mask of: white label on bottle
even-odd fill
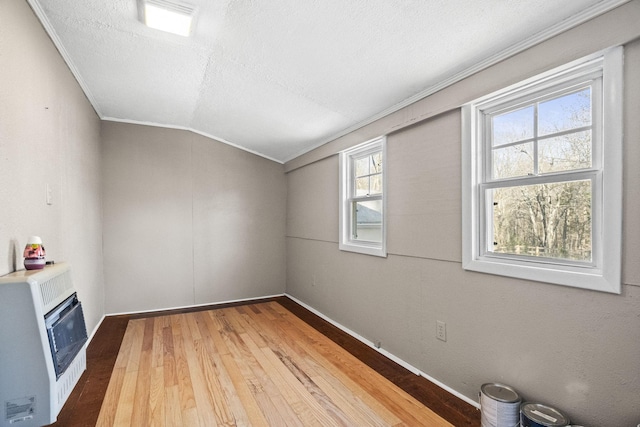
[[[500,402],[490,398],[481,393],[480,401],[481,405],[481,427],[514,426],[518,424],[519,418],[519,402],[510,403]]]
[[[532,410],[531,413],[539,416],[549,421],[554,423],[558,421],[557,419],[536,410]]]

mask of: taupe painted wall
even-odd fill
[[[104,178],[104,249],[106,313],[114,313],[160,309],[212,303],[282,294],[285,289],[285,231],[286,185],[282,165],[191,132],[112,122],[102,122]]]
[[[22,268],[22,251],[29,235],[42,236],[49,259],[71,262],[74,281],[84,305],[88,328],[93,331],[104,313],[147,310],[258,297],[285,292],[285,228],[286,188],[282,165],[189,132],[100,121],[83,92],[26,1],[0,1],[0,275]],[[45,184],[52,187],[54,205],[45,204]],[[103,210],[103,190],[106,197]]]
[[[87,326],[90,333],[96,327],[104,312],[102,261],[102,213],[99,119],[63,60],[26,1],[4,0],[0,2],[0,276],[23,268],[22,252],[29,236],[36,235],[42,237],[48,260],[70,262],[72,269],[72,277],[83,305]],[[45,187],[47,183],[52,187],[53,205],[45,204]]]
[[[457,391],[476,401],[481,384],[498,381],[514,386],[526,399],[551,404],[567,412],[575,422],[591,426],[634,426],[640,423],[640,211],[640,78],[640,1],[633,2],[546,42],[383,119],[286,164],[288,193],[287,210],[287,293],[371,341]],[[625,44],[625,124],[623,284],[621,296],[464,271],[461,266],[461,104],[485,93],[598,50],[620,43]],[[388,205],[388,259],[338,251],[338,150],[382,134],[389,134],[387,151]],[[436,319],[447,322],[447,343],[435,339]]]
[[[576,421],[593,426],[632,426],[640,422],[640,214],[640,167],[640,79],[640,4],[637,0],[547,42],[285,165],[286,185],[282,166],[188,132],[103,122],[101,151],[100,121],[25,1],[3,0],[0,9],[0,275],[22,268],[21,251],[29,235],[42,236],[50,259],[69,261],[85,310],[88,328],[93,330],[103,313],[162,308],[264,296],[283,292],[285,260],[287,292],[372,341],[381,341],[383,348],[473,399],[483,381],[503,381],[516,387],[527,398],[553,404],[567,411]],[[619,42],[626,45],[623,295],[613,295],[467,272],[460,267],[460,104],[499,87]],[[389,258],[383,259],[338,251],[337,150],[392,131],[389,137]],[[435,319],[447,321],[447,343],[435,340]],[[44,184],[53,188],[54,205],[45,205]],[[104,229],[105,286],[103,282],[102,234]]]

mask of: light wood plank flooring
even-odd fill
[[[276,302],[130,320],[120,348],[98,419],[97,426],[217,426],[448,426],[452,425]]]

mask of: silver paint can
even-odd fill
[[[520,421],[521,427],[563,427],[568,426],[570,422],[569,418],[557,409],[538,403],[522,403],[520,410]]]
[[[519,411],[521,402],[521,398],[515,390],[509,386],[497,383],[486,383],[481,386],[480,398],[481,412],[481,427],[516,427],[519,423]]]

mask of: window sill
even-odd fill
[[[375,256],[387,258],[386,248],[379,246],[370,245],[364,244],[357,244],[352,242],[350,243],[340,243],[338,248],[342,251],[345,251]]]
[[[619,270],[609,272],[594,268],[575,266],[568,266],[526,261],[517,261],[491,257],[484,257],[474,260],[463,260],[463,269],[477,272],[533,281],[599,291],[617,294],[621,293]]]

